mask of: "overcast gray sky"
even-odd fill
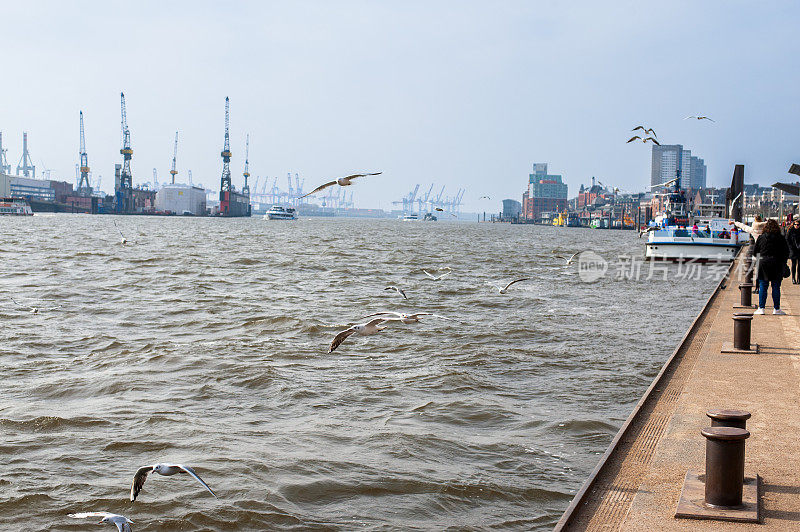
[[[569,184],[571,196],[594,175],[606,184],[639,191],[649,183],[650,147],[625,143],[633,126],[641,123],[654,127],[663,143],[680,143],[707,161],[709,184],[727,186],[735,163],[746,164],[746,181],[765,184],[784,178],[790,161],[800,162],[796,130],[799,119],[800,4],[792,1],[615,2],[327,1],[265,2],[2,2],[3,38],[0,128],[13,167],[21,156],[22,130],[29,131],[29,146],[37,166],[51,168],[52,175],[73,181],[78,157],[78,111],[84,110],[89,161],[94,175],[102,174],[104,190],[113,190],[113,167],[120,159],[119,91],[125,91],[134,153],[132,165],[135,184],[150,180],[155,166],[162,182],[168,178],[175,129],[179,130],[178,181],[192,168],[194,181],[219,188],[225,95],[231,98],[232,171],[235,185],[242,185],[245,133],[251,133],[251,175],[276,177],[284,189],[287,171],[306,177],[306,189],[335,176],[360,170],[385,172],[354,186],[356,205],[388,208],[417,183],[447,185],[446,195],[466,186],[465,210],[499,210],[499,204],[477,201],[480,195],[521,199],[533,162],[545,162]],[[697,112],[713,117],[717,123],[682,120]]]

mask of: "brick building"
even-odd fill
[[[543,212],[563,212],[567,207],[568,186],[562,181],[562,176],[548,174],[547,163],[533,163],[533,173],[529,175],[528,190],[523,194],[522,211],[522,217],[531,220],[537,220]]]

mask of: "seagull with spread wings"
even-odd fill
[[[386,328],[386,326],[381,327],[379,326],[389,320],[381,318],[377,318],[365,323],[354,325],[345,330],[338,333],[333,340],[330,345],[328,353],[330,353],[337,349],[348,337],[354,334],[365,336],[377,334]]]
[[[650,134],[655,138],[657,138],[657,135],[653,128],[645,128],[644,126],[640,125],[630,130],[633,131],[641,130],[645,135]]]
[[[649,141],[653,142],[653,144],[661,146],[660,145],[660,144],[655,138],[651,137],[647,137],[643,138],[637,135],[629,139],[626,143],[629,143],[634,141],[638,139],[642,141],[643,143],[647,143]]]
[[[576,252],[568,258],[565,257],[561,255],[556,255],[557,258],[560,258],[566,261],[567,266],[573,263],[576,256],[580,254],[580,252]]]
[[[494,287],[499,291],[500,294],[505,294],[510,287],[514,284],[520,282],[530,280],[530,278],[521,278],[512,281],[509,283],[503,288],[493,284],[490,285]]]
[[[142,489],[144,484],[147,479],[149,473],[157,473],[164,476],[171,476],[177,474],[188,474],[200,483],[216,498],[218,498],[214,492],[210,488],[195,472],[191,467],[178,464],[157,464],[155,465],[142,467],[137,470],[132,483],[130,495],[130,500],[134,502]]]
[[[18,307],[27,309],[33,314],[37,314],[41,311],[50,311],[60,309],[61,305],[54,307],[43,308],[41,307],[26,305],[21,304],[14,299],[15,298],[10,298]]]
[[[124,516],[107,512],[81,512],[83,513],[68,514],[68,517],[82,519],[92,517],[101,517],[102,519],[97,524],[107,523],[116,525],[118,529],[118,532],[133,532],[130,524],[134,523],[131,520]]]
[[[436,276],[424,269],[422,271],[430,278],[435,281],[438,281],[450,274],[452,273],[452,271],[450,267],[441,268],[444,270],[449,270],[444,273],[440,275]]]
[[[456,321],[456,320],[432,313],[426,312],[413,313],[413,314],[386,311],[372,314],[365,316],[364,318],[379,316],[395,316],[390,318],[382,318],[386,321],[399,321],[405,324],[417,323],[421,321],[420,316],[430,316],[451,321]]]
[[[384,291],[389,291],[391,290],[396,292],[404,297],[404,299],[408,299],[404,291],[401,289],[393,285],[384,288]]]
[[[377,173],[372,173],[354,174],[338,178],[337,179],[321,185],[310,192],[304,195],[299,199],[301,199],[316,193],[324,189],[338,184],[340,186],[348,186],[352,184],[352,180],[357,178],[382,174],[382,172],[375,172]]]
[[[711,117],[703,116],[697,116],[691,115],[693,116],[688,116],[683,119],[686,120],[691,119],[704,120],[702,119],[708,120],[712,122],[714,122],[716,121],[710,118]]]

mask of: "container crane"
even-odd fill
[[[422,197],[418,199],[418,210],[421,214],[422,213],[423,207],[423,205],[427,205],[433,186],[433,182],[424,196],[424,198],[422,198]]]
[[[250,175],[249,170],[249,132],[246,136],[246,150],[245,165],[243,174],[244,180],[244,185],[242,189],[242,193],[249,194],[250,190],[248,183],[248,179]]]
[[[176,169],[176,160],[178,141],[178,131],[176,131],[175,136],[173,155],[172,162],[172,166],[170,171],[172,184],[175,184],[175,177],[178,173]]]
[[[31,177],[35,178],[36,174],[34,165],[27,146],[27,132],[23,132],[23,151],[22,156],[17,166],[16,171],[17,175],[19,175],[21,170],[24,177]],[[32,177],[30,174],[32,171]]]
[[[0,132],[0,173],[9,174],[11,173],[11,167],[8,162],[6,154],[7,150],[2,147],[2,132]]]
[[[84,196],[91,195],[92,191],[89,180],[89,175],[90,169],[88,165],[88,159],[85,144],[84,123],[82,111],[79,112],[80,130],[80,146],[79,150],[80,164],[80,178],[78,186],[78,193]]]

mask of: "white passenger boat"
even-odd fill
[[[664,212],[658,215],[654,221],[654,226],[647,228],[648,234],[645,251],[646,260],[660,260],[678,262],[729,262],[734,259],[740,246],[748,241],[748,234],[734,230],[731,220],[726,218],[704,217],[695,218],[688,215],[686,207],[687,203],[684,191],[680,188],[680,176],[658,186],[673,186],[666,194]]]
[[[26,200],[19,198],[0,198],[0,216],[31,216],[34,214],[30,206]]]
[[[269,211],[264,215],[264,219],[275,220],[296,220],[298,217],[297,212],[294,208],[290,207],[285,207],[277,205],[273,205]]]
[[[721,218],[704,221],[698,221],[698,230],[674,225],[659,228],[649,231],[646,244],[645,257],[649,260],[708,262],[729,262],[734,259],[740,246],[748,241],[746,233],[738,232],[731,232],[730,220]]]
[[[401,218],[404,221],[416,221],[420,220],[418,214],[412,213],[411,214],[407,214]]]

